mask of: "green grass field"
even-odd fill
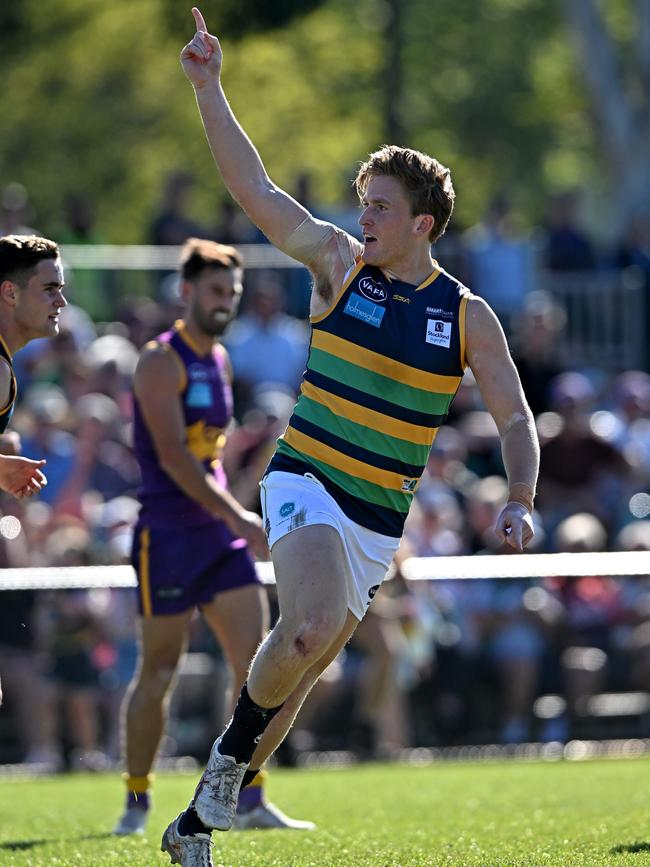
[[[289,813],[317,821],[319,829],[312,833],[268,832],[214,833],[214,863],[226,867],[289,867],[400,867],[408,865],[495,865],[543,865],[549,867],[572,865],[650,865],[650,760],[607,760],[590,762],[442,764],[413,767],[397,765],[371,765],[335,770],[272,771],[268,794]],[[90,867],[163,865],[170,862],[158,849],[163,828],[188,800],[196,777],[163,775],[156,780],[154,807],[146,837],[118,839],[108,835],[122,804],[122,784],[118,776],[70,776],[27,780],[3,779],[0,783],[0,867],[39,867],[43,865]]]

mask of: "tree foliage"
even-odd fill
[[[204,0],[201,6],[211,30],[221,37],[224,49],[224,80],[229,99],[276,181],[292,191],[299,174],[307,171],[325,208],[343,200],[358,162],[385,140],[389,128],[406,143],[433,153],[452,167],[459,195],[457,217],[462,224],[474,222],[494,193],[508,191],[532,221],[540,217],[548,192],[572,185],[587,185],[604,196],[613,177],[602,171],[605,155],[568,34],[563,4],[539,0],[358,0],[353,5],[347,0]],[[115,242],[140,243],[159,201],[161,184],[167,172],[186,167],[199,181],[193,205],[196,216],[211,224],[224,192],[211,161],[192,94],[178,62],[179,51],[194,31],[189,5],[176,0],[25,0],[0,5],[0,60],[3,85],[3,120],[0,126],[0,179],[25,183],[37,211],[33,222],[43,231],[55,232],[66,193],[81,193],[94,202],[102,235]],[[614,48],[628,45],[638,31],[636,14],[649,0],[608,0],[607,34]],[[629,51],[621,53],[622,82],[640,81]]]
[[[220,34],[232,38],[240,38],[252,33],[269,31],[287,27],[297,16],[302,16],[323,4],[324,0],[208,0],[198,4],[201,11],[213,21],[217,22]],[[187,24],[188,7],[177,0],[161,0],[163,15],[171,34],[177,34]]]

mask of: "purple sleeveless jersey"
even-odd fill
[[[132,561],[138,579],[140,612],[144,617],[177,614],[210,602],[216,594],[259,583],[245,540],[235,538],[222,520],[217,519],[184,494],[160,466],[149,431],[144,421],[136,399],[134,403],[134,448],[141,467],[142,479],[139,495],[142,506],[133,539]],[[174,328],[155,339],[176,354],[183,375],[180,395],[184,416],[188,448],[223,487],[227,482],[220,458],[225,441],[225,430],[232,417],[232,392],[224,369],[226,356],[218,344],[209,355],[201,355],[195,351],[182,322],[177,322]]]
[[[223,487],[228,483],[221,462],[221,456],[226,438],[225,431],[232,417],[232,391],[225,369],[225,357],[223,348],[217,343],[209,355],[200,355],[193,347],[183,323],[179,320],[172,329],[158,336],[156,342],[166,346],[176,354],[183,377],[180,394],[189,449]],[[214,518],[193,500],[185,495],[160,466],[152,439],[136,399],[134,403],[134,450],[141,469],[142,480],[138,493],[141,504],[140,521],[152,527],[188,526],[214,522]],[[177,394],[170,397],[177,400]]]

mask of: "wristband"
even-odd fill
[[[512,483],[509,488],[508,501],[509,502],[517,503],[523,506],[532,514],[533,510],[534,491],[527,483]]]

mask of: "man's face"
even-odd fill
[[[59,259],[47,259],[39,262],[28,279],[17,284],[15,314],[16,322],[29,340],[41,337],[55,336],[59,331],[59,315],[61,310],[67,303],[63,293],[64,283],[62,263]]]
[[[197,327],[207,335],[214,337],[220,337],[229,323],[236,316],[242,292],[242,269],[206,268],[193,281],[187,281],[189,292],[187,296],[188,306],[187,317],[192,319]]]
[[[402,185],[397,179],[387,176],[371,177],[362,202],[363,211],[358,221],[363,229],[364,243],[363,259],[366,263],[381,267],[392,268],[409,259],[415,244],[421,243],[421,235],[415,234],[415,226],[419,218],[412,215],[410,202]]]

